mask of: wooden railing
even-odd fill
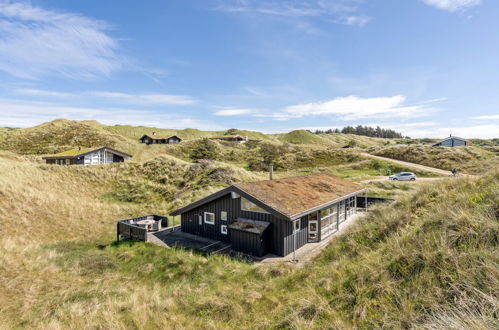
[[[135,224],[138,221],[147,219],[151,217],[153,220],[162,222],[160,227],[168,227],[168,217],[157,215],[146,215],[146,216],[129,219],[121,220],[117,221],[117,240],[120,240],[120,238],[129,238],[147,241],[148,233],[148,229]]]

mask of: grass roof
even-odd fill
[[[147,136],[153,139],[167,139],[173,137],[179,137],[176,135],[172,135],[156,134],[145,134],[145,136]]]
[[[103,147],[91,147],[89,148],[84,148],[78,149],[78,148],[67,150],[63,152],[51,155],[49,156],[52,157],[73,157],[90,152],[94,151],[95,150],[101,149]]]
[[[299,214],[355,192],[362,190],[362,187],[347,180],[328,174],[323,174],[322,173],[309,175],[272,180],[268,180],[255,182],[241,183],[234,185],[237,187],[256,198],[267,205],[287,216],[292,217]]]

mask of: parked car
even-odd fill
[[[402,181],[412,181],[416,180],[416,176],[414,173],[410,172],[402,172],[397,174],[389,176],[389,180]]]

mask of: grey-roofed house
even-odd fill
[[[456,147],[461,146],[467,146],[471,145],[471,141],[458,137],[450,135],[449,137],[438,142],[433,144],[432,146]]]
[[[365,188],[346,180],[327,174],[312,174],[303,176],[235,184],[230,186],[171,213],[172,216],[181,215],[181,231],[230,243],[233,250],[239,251],[259,256],[269,253],[280,256],[285,256],[309,242],[319,242],[337,231],[340,224],[357,212],[357,195],[366,192]]]
[[[43,157],[41,158],[45,159],[47,164],[70,165],[93,165],[114,163],[119,162],[123,162],[132,157],[132,155],[107,147],[92,147],[88,148],[78,148],[72,149],[59,153]]]
[[[182,139],[175,135],[166,135],[156,134],[156,132],[151,133],[153,134],[147,134],[143,135],[140,139],[141,143],[150,144],[175,144],[179,143],[183,140]]]

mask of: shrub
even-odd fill
[[[204,159],[213,160],[217,159],[220,153],[220,151],[216,143],[207,138],[204,138],[198,142],[195,146],[190,155],[191,159],[196,160]]]

